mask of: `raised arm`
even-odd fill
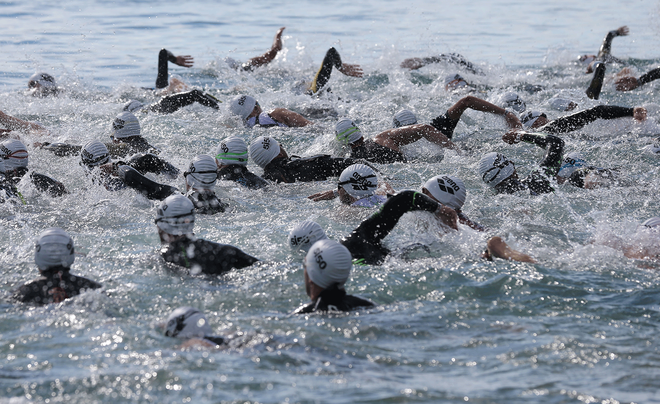
[[[276,56],[279,51],[282,50],[282,35],[285,27],[281,27],[276,33],[271,48],[267,52],[262,55],[252,58],[249,61],[242,65],[242,70],[252,70],[253,68],[265,65],[271,62]]]
[[[598,59],[602,58],[602,57],[610,55],[611,50],[611,46],[613,38],[620,36],[627,36],[629,32],[628,26],[623,26],[615,30],[609,32],[604,39],[597,56]]]
[[[516,115],[510,112],[508,112],[504,109],[486,101],[473,96],[466,96],[458,101],[458,102],[447,110],[446,116],[451,119],[457,121],[467,109],[471,109],[482,112],[490,113],[503,116],[507,122],[507,126],[512,129],[521,128],[523,127]]]
[[[177,65],[188,68],[193,66],[194,60],[191,55],[176,56],[166,49],[161,49],[158,58],[158,70],[156,84],[156,88],[159,89],[167,87],[169,83],[168,68],[168,62],[171,62]]]

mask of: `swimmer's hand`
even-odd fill
[[[647,117],[647,110],[643,107],[635,107],[633,111],[633,117],[636,121],[641,122],[645,121]]]
[[[174,61],[175,64],[180,66],[189,68],[193,66],[194,62],[194,58],[192,56],[188,55],[185,55],[181,56],[176,56],[176,61]]]
[[[511,144],[515,144],[520,142],[521,141],[521,137],[524,132],[518,131],[510,131],[506,133],[502,136],[502,140],[506,143]]]
[[[345,75],[355,77],[363,77],[363,71],[361,67],[359,65],[355,64],[349,64],[343,63],[341,67],[338,70]]]
[[[617,36],[627,36],[629,33],[629,28],[626,26],[621,26],[623,27],[619,27],[616,31]]]
[[[530,256],[517,251],[510,248],[501,238],[496,236],[488,240],[487,245],[487,249],[481,257],[492,261],[493,257],[514,261],[536,263],[536,261]]]
[[[615,82],[617,92],[618,91],[629,91],[637,88],[639,85],[637,78],[628,76],[630,77],[622,77],[618,79]]]
[[[282,50],[282,36],[283,32],[286,27],[281,27],[277,32],[274,38],[273,44],[272,45],[271,50],[278,52]]]

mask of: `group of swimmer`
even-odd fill
[[[310,220],[296,224],[291,230],[287,240],[292,249],[303,253],[305,291],[311,300],[293,313],[347,311],[376,305],[368,300],[347,294],[345,286],[354,265],[380,265],[391,252],[381,243],[406,212],[428,211],[442,231],[459,231],[459,224],[481,232],[487,229],[461,212],[467,196],[465,183],[454,175],[440,174],[428,179],[420,189],[397,192],[380,176],[376,165],[408,162],[402,148],[423,138],[437,146],[461,153],[460,147],[451,140],[462,114],[469,109],[503,117],[507,129],[501,138],[506,144],[530,143],[545,150],[544,158],[526,178],[519,177],[514,163],[501,153],[491,152],[480,157],[478,175],[496,193],[530,192],[531,196],[554,192],[556,186],[564,183],[586,189],[616,185],[619,179],[615,170],[589,165],[579,151],[567,152],[559,135],[578,130],[599,119],[629,118],[640,122],[648,119],[645,108],[601,105],[550,121],[544,113],[529,109],[518,93],[506,92],[498,106],[470,94],[471,87],[459,73],[445,78],[445,90],[464,93],[464,97],[428,123],[419,123],[413,111],[401,110],[393,117],[392,127],[368,139],[350,117],[339,118],[335,125],[335,139],[349,150],[350,157],[322,155],[291,159],[284,146],[272,136],[260,136],[247,143],[238,135],[222,139],[212,155],[195,155],[184,172],[157,155],[161,152],[143,137],[138,116],[148,113],[169,114],[194,103],[219,110],[221,101],[207,93],[189,88],[180,79],[169,79],[168,62],[184,67],[194,66],[192,56],[176,56],[163,48],[158,55],[158,73],[155,89],[162,97],[150,106],[134,99],[127,102],[111,124],[112,130],[109,141],[94,140],[82,145],[43,142],[49,130],[39,123],[26,121],[0,111],[0,184],[2,202],[25,203],[16,186],[28,172],[28,148],[20,135],[39,135],[39,141],[31,145],[52,151],[56,156],[79,156],[79,162],[90,182],[111,191],[131,188],[158,203],[154,222],[162,245],[161,254],[165,261],[197,273],[216,275],[250,266],[260,261],[239,248],[193,237],[196,216],[222,214],[227,207],[213,191],[217,180],[232,181],[250,190],[264,189],[273,183],[310,182],[338,178],[336,188],[308,196],[313,202],[338,198],[344,205],[377,209],[340,242],[329,239],[320,225]],[[42,277],[12,291],[14,301],[37,304],[57,303],[88,290],[102,288],[100,283],[69,273],[75,259],[74,239],[60,227],[43,230],[35,244],[35,262]],[[230,112],[241,120],[246,127],[304,127],[315,123],[299,113],[283,108],[264,109],[252,95],[240,94],[228,101]],[[164,326],[165,335],[188,340],[183,345],[223,346],[228,339],[214,335],[203,313],[191,306],[174,309]],[[585,55],[580,59],[594,75],[586,95],[597,100],[601,91],[606,65],[621,62],[610,55],[612,38],[629,34],[626,26],[608,33],[597,55]],[[344,63],[336,49],[330,48],[306,92],[311,95],[329,91],[327,84],[334,68],[351,77],[363,77],[361,66]],[[405,60],[400,67],[415,70],[431,63],[446,63],[478,75],[484,72],[457,53]],[[500,237],[489,238],[483,257],[535,262],[534,258],[509,247]],[[49,73],[36,73],[27,81],[30,95],[40,97],[56,96],[63,91]],[[271,50],[242,64],[232,60],[227,61],[233,68],[248,71],[270,63],[282,48],[283,27],[277,31]],[[70,192],[61,182],[44,174],[31,172],[29,177],[36,189],[58,198]],[[616,89],[627,92],[660,77],[660,68],[636,78],[628,70],[619,76]],[[185,191],[146,178],[147,173],[185,179]],[[623,253],[630,258],[656,259],[642,248],[629,245]],[[576,102],[559,98],[555,103],[565,112],[577,108]],[[642,227],[660,231],[660,217],[646,220]],[[247,169],[249,159],[263,170],[261,177]]]

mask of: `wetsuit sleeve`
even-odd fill
[[[312,94],[316,93],[323,88],[330,78],[331,76],[333,66],[338,69],[342,67],[342,63],[341,58],[339,54],[333,46],[326,53],[321,66],[317,72],[309,88],[309,90]]]
[[[605,56],[609,56],[611,52],[611,47],[612,41],[615,37],[619,36],[619,34],[617,30],[612,30],[614,31],[609,31],[605,38],[604,39],[597,56],[599,58],[601,58]]]
[[[156,88],[158,89],[167,87],[169,83],[168,70],[168,62],[175,62],[176,58],[171,52],[165,49],[161,49],[159,53],[158,60],[158,72],[156,82]]]
[[[638,80],[639,85],[647,84],[647,83],[651,82],[660,78],[660,68],[657,68],[652,70],[641,76]]]
[[[258,259],[245,253],[238,248],[230,245],[225,245],[213,243],[213,247],[206,251],[203,245],[199,247],[199,251],[196,253],[202,253],[203,257],[198,260],[209,259],[213,261],[206,265],[202,263],[202,272],[210,274],[218,274],[227,272],[234,268],[238,269],[247,267],[259,261]],[[193,258],[193,260],[197,260],[199,258]]]
[[[177,189],[171,186],[157,183],[147,178],[131,167],[126,165],[122,165],[117,168],[120,177],[126,185],[136,190],[144,195],[149,199],[162,200],[173,194],[178,193]]]
[[[172,176],[176,176],[179,174],[180,170],[175,167],[170,163],[159,157],[150,153],[142,155],[136,155],[129,160],[128,165],[141,173],[167,174]]]
[[[219,109],[217,99],[196,89],[188,92],[174,94],[164,97],[157,103],[149,107],[149,110],[164,114],[170,114],[186,106],[191,105],[196,102],[202,105],[215,109]]]
[[[54,179],[48,176],[42,174],[31,172],[30,177],[32,182],[39,191],[48,193],[51,197],[58,197],[68,193],[65,187],[61,182]]]
[[[524,142],[534,144],[546,150],[546,153],[542,161],[539,166],[543,167],[546,174],[550,177],[556,176],[561,166],[565,142],[560,138],[554,135],[532,134],[526,133],[520,138]]]
[[[451,140],[455,129],[459,121],[460,120],[453,120],[447,117],[446,113],[437,117],[431,121],[430,125],[432,126],[444,134],[447,138]]]
[[[554,120],[539,129],[541,131],[556,134],[569,132],[577,130],[598,119],[604,119],[606,120],[624,117],[633,117],[633,108],[622,107],[618,106],[601,105]]]

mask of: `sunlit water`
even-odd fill
[[[478,402],[482,403],[657,402],[660,355],[657,336],[660,293],[658,265],[627,259],[616,247],[634,240],[659,251],[657,235],[640,231],[638,225],[658,211],[658,158],[644,149],[658,133],[658,85],[654,83],[631,93],[616,93],[608,77],[599,103],[583,95],[590,79],[573,60],[580,53],[595,53],[607,31],[627,23],[632,35],[614,40],[613,51],[642,73],[658,64],[658,4],[651,2],[588,4],[584,2],[473,2],[458,6],[428,2],[334,2],[322,7],[316,2],[258,4],[237,2],[225,4],[120,2],[55,4],[38,2],[0,4],[3,56],[0,71],[1,110],[46,124],[59,141],[81,144],[91,139],[108,140],[111,121],[129,97],[154,102],[154,96],[138,87],[153,85],[159,48],[196,57],[194,69],[171,68],[193,87],[203,88],[224,101],[243,91],[255,95],[265,108],[284,107],[299,111],[318,106],[335,108],[338,116],[351,116],[368,136],[389,128],[393,113],[409,107],[423,123],[442,113],[462,96],[445,92],[442,78],[457,69],[446,65],[429,66],[412,74],[397,67],[403,58],[452,51],[461,53],[484,69],[486,77],[460,72],[470,81],[487,88],[476,95],[494,102],[505,91],[518,90],[529,106],[547,111],[552,119],[562,114],[549,108],[546,101],[558,94],[574,97],[582,109],[602,103],[627,106],[648,105],[651,118],[644,126],[624,120],[593,125],[564,137],[567,151],[581,150],[594,165],[619,168],[628,181],[626,186],[590,191],[560,185],[555,194],[533,197],[522,194],[494,196],[476,175],[478,157],[494,149],[508,155],[526,175],[544,152],[530,145],[507,146],[500,139],[505,127],[500,118],[467,111],[453,137],[464,153],[445,152],[423,140],[405,149],[412,163],[379,166],[395,189],[417,189],[432,175],[451,173],[465,180],[469,190],[464,212],[490,229],[484,235],[466,228],[442,236],[425,214],[406,215],[385,243],[395,251],[420,242],[430,249],[391,257],[383,266],[355,267],[346,289],[379,303],[377,309],[335,316],[288,316],[306,300],[300,256],[291,254],[285,238],[294,222],[316,219],[335,240],[347,234],[371,212],[342,210],[337,201],[313,203],[304,196],[336,186],[334,182],[270,186],[266,191],[250,191],[222,182],[215,189],[230,211],[213,217],[197,216],[197,236],[238,246],[264,262],[214,279],[175,271],[159,259],[153,203],[129,190],[109,193],[87,181],[76,157],[60,158],[30,147],[30,169],[61,179],[72,193],[58,200],[39,194],[27,180],[19,185],[27,205],[0,205],[2,284],[3,293],[38,276],[33,260],[33,240],[45,228],[58,225],[73,234],[78,252],[73,272],[103,282],[105,291],[88,293],[61,304],[35,308],[2,302],[0,309],[0,402]],[[195,154],[212,153],[220,140],[235,134],[248,141],[266,133],[277,137],[291,154],[346,153],[333,145],[334,117],[318,119],[311,129],[244,129],[226,112],[192,106],[168,116],[140,116],[143,134],[163,151],[162,156],[183,170]],[[203,309],[217,333],[236,336],[224,351],[179,351],[177,341],[164,337],[157,326],[171,310],[183,304]],[[297,92],[299,81],[312,78],[327,47],[335,45],[346,62],[364,66],[364,80],[333,74],[333,96],[315,100]],[[271,65],[252,73],[236,73],[222,61],[226,55],[243,60],[266,51],[279,26],[286,26],[284,50]],[[540,261],[533,265],[479,259],[487,238],[496,234]],[[57,99],[34,99],[23,94],[27,77],[37,70],[50,71],[67,90]],[[521,90],[523,84],[541,85],[546,89],[532,95]],[[155,179],[183,188],[183,180]]]

